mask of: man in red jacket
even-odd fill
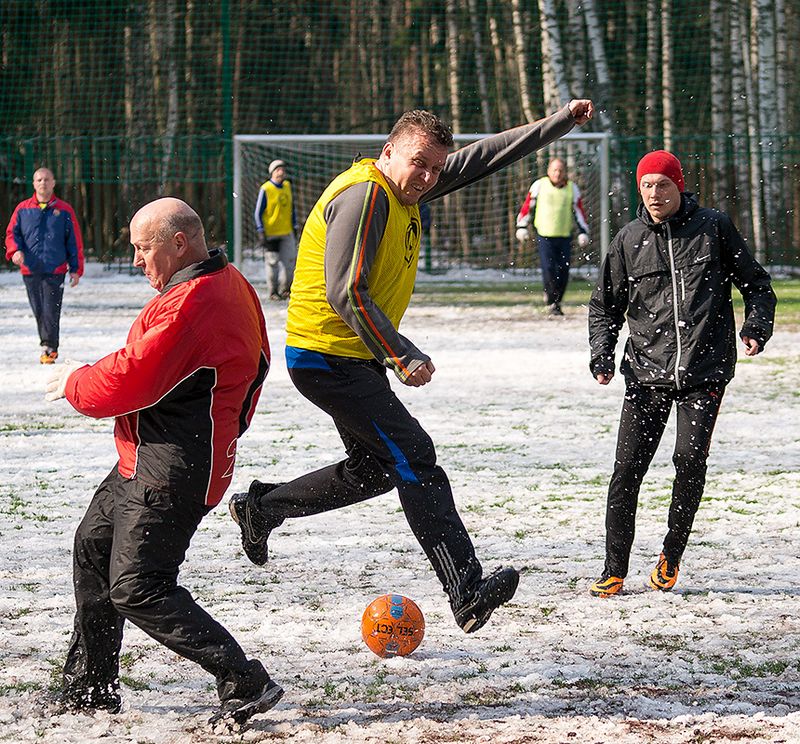
[[[203,517],[220,501],[232,478],[237,440],[249,426],[269,365],[270,353],[263,314],[255,291],[219,250],[208,251],[200,218],[185,202],[167,197],[146,205],[131,219],[130,232],[135,265],[141,268],[158,294],[147,303],[131,327],[125,346],[93,364],[81,366],[71,361],[57,367],[48,385],[47,400],[65,397],[78,412],[97,418],[116,417],[115,438],[119,461],[99,487],[75,535],[73,563],[77,614],[63,675],[61,702],[70,710],[104,709],[116,712],[120,706],[118,671],[123,624],[127,619],[174,652],[197,663],[215,676],[222,707],[214,718],[240,722],[277,704],[283,692],[257,660],[248,660],[238,643],[176,581],[191,538]]]
[[[69,269],[71,287],[77,286],[84,268],[83,241],[74,210],[69,204],[53,195],[56,182],[52,172],[47,168],[39,168],[33,175],[34,196],[18,204],[7,227],[6,238],[6,258],[21,269],[30,305],[37,323],[41,346],[40,363],[52,364],[58,356],[60,321],[65,275]]]

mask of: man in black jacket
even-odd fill
[[[670,590],[677,581],[679,566],[703,492],[710,441],[726,385],[733,378],[736,360],[735,325],[730,286],[734,283],[745,301],[745,318],[740,334],[747,357],[761,352],[772,333],[776,300],[767,272],[752,257],[730,218],[722,212],[699,206],[693,195],[685,192],[681,163],[668,151],[654,151],[642,157],[635,173],[642,200],[635,219],[623,228],[614,239],[605,258],[589,305],[590,369],[600,385],[607,385],[615,375],[614,352],[620,330],[627,318],[629,334],[620,368],[625,378],[626,388],[619,429],[614,471],[609,485],[606,518],[606,555],[604,571],[590,589],[591,595],[605,597],[620,593],[628,570],[639,490],[660,441],[673,403],[677,411],[677,434],[673,460],[676,470],[664,547],[650,578],[651,589]]]

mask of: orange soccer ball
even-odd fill
[[[422,612],[413,600],[398,594],[386,594],[375,599],[366,608],[362,617],[362,638],[371,651],[381,657],[405,656],[413,652],[420,644],[424,636],[425,624]]]

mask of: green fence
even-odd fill
[[[4,226],[16,202],[29,195],[32,171],[43,164],[55,170],[58,193],[76,206],[89,254],[107,261],[128,254],[126,223],[138,205],[161,194],[181,195],[201,212],[213,244],[229,243],[232,231],[232,138],[234,134],[306,134],[386,132],[401,111],[414,107],[432,108],[462,133],[495,131],[549,114],[570,97],[592,96],[599,110],[588,130],[609,132],[612,138],[612,233],[627,219],[635,199],[631,173],[643,151],[666,144],[684,160],[689,188],[697,188],[704,203],[731,211],[747,237],[769,263],[798,266],[800,151],[800,104],[800,0],[674,0],[669,3],[642,3],[626,0],[350,0],[278,2],[259,0],[4,0],[0,5],[0,223]]]

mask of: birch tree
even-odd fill
[[[451,115],[451,124],[453,132],[461,134],[462,130],[460,113],[461,109],[459,76],[458,71],[458,29],[456,0],[446,0],[445,4],[446,24],[446,41],[448,52],[448,74]],[[459,192],[450,195],[446,200],[455,212],[456,221],[461,247],[462,256],[467,257],[470,252],[470,236],[462,206],[463,202],[463,195]]]
[[[485,70],[483,45],[477,0],[468,0],[470,25],[473,43],[473,52],[481,111],[483,131],[488,132],[492,130],[489,94]]]
[[[593,97],[596,105],[602,128],[610,133],[614,131],[613,121],[609,112],[614,110],[611,91],[612,85],[604,45],[603,32],[598,19],[595,6],[595,0],[583,0],[583,10],[587,33],[597,82],[596,93]]]
[[[764,262],[765,238],[762,204],[762,164],[760,156],[759,139],[758,105],[754,69],[758,67],[757,40],[754,32],[756,21],[756,13],[751,13],[751,34],[743,34],[744,24],[740,21],[740,37],[742,48],[742,58],[747,104],[747,120],[748,150],[750,169],[750,206],[753,228],[754,253],[757,260]]]
[[[658,75],[660,67],[660,26],[658,9],[655,3],[649,1],[646,5],[646,33],[647,37],[645,71],[645,130],[648,149],[653,148],[660,135],[661,128],[658,117]]]
[[[757,15],[758,97],[758,115],[762,168],[762,184],[764,204],[765,236],[774,235],[777,227],[777,216],[782,198],[781,181],[775,149],[778,129],[778,106],[776,52],[776,33],[774,11],[774,0],[756,0],[753,10]],[[762,248],[766,252],[766,244]]]
[[[162,144],[162,151],[159,180],[160,184],[160,192],[164,193],[173,155],[179,122],[178,81],[178,67],[176,63],[176,29],[177,15],[175,7],[175,0],[164,0],[156,7],[157,3],[151,0],[150,15],[150,27],[155,31],[155,38],[152,44],[155,53],[154,67],[157,71],[156,80],[156,90],[165,89],[156,98],[166,102],[166,107],[160,127]],[[163,76],[164,82],[160,83]]]
[[[512,27],[518,75],[519,94],[523,115],[528,123],[533,123],[537,118],[534,114],[530,98],[530,88],[526,62],[527,56],[525,52],[525,32],[523,25],[521,7],[521,0],[511,0],[512,14]]]
[[[662,0],[661,7],[661,40],[662,44],[661,55],[662,64],[661,69],[663,137],[664,146],[665,150],[672,150],[672,142],[674,118],[673,103],[673,74],[674,64],[672,38],[672,0]]]
[[[730,97],[730,76],[725,53],[726,49],[727,11],[729,0],[711,0],[709,9],[710,45],[711,107],[712,168],[715,203],[721,205],[727,200],[728,192],[726,180],[726,137],[730,127],[728,113]]]
[[[750,173],[748,122],[748,87],[745,72],[745,61],[743,55],[746,51],[746,43],[742,37],[741,0],[732,0],[729,7],[729,45],[731,65],[731,128],[733,135],[733,174],[734,186],[732,200],[737,207],[739,226],[747,237],[754,236],[750,199]]]
[[[555,4],[555,0],[538,0],[540,15],[541,40],[542,48],[543,78],[548,79],[549,99],[545,97],[547,111],[553,111],[568,103],[571,98],[563,59],[561,38]]]
[[[494,72],[492,76],[495,83],[495,92],[497,101],[500,126],[501,131],[512,126],[512,121],[507,92],[510,88],[510,77],[507,73],[507,67],[501,38],[496,17],[489,2],[487,8],[490,41],[494,66]]]
[[[570,88],[578,98],[587,97],[586,92],[587,82],[586,59],[584,51],[585,32],[583,18],[581,11],[581,0],[567,0],[568,20],[568,36],[572,53],[568,54],[570,73]]]

